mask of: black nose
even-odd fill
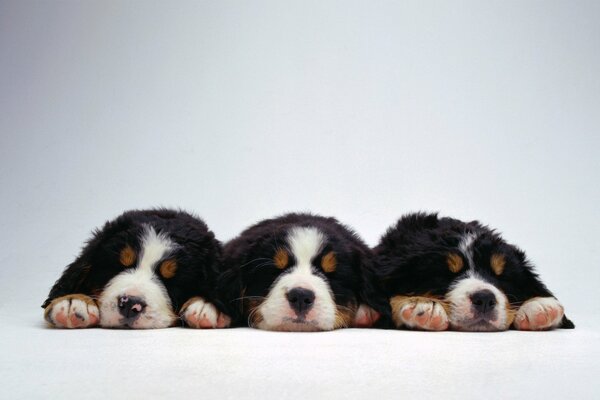
[[[128,296],[121,296],[118,300],[118,306],[120,314],[124,317],[129,320],[134,319],[142,313],[146,306],[146,303],[138,297]]]
[[[304,314],[313,306],[315,298],[314,292],[310,290],[302,288],[294,288],[288,292],[286,296],[291,307],[299,316]]]
[[[489,290],[481,290],[470,295],[471,302],[476,311],[482,314],[485,314],[493,310],[496,304],[496,299],[494,294]]]

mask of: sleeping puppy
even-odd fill
[[[47,300],[43,304],[45,319],[53,326],[63,328],[84,328],[98,326],[113,328],[164,328],[174,325],[178,318],[176,313],[180,307],[189,325],[196,327],[223,327],[229,324],[229,318],[218,311],[210,302],[220,267],[221,246],[203,221],[185,212],[165,209],[155,209],[142,211],[128,211],[95,231],[77,259],[69,265],[51,290]],[[196,306],[191,309],[184,304],[194,296],[203,296],[192,301]],[[198,310],[198,302],[203,306]]]
[[[370,250],[358,236],[335,219],[308,214],[291,214],[265,220],[247,229],[224,246],[224,271],[218,285],[224,306],[229,307],[229,313],[237,324],[268,330],[281,331],[324,331],[353,326],[364,327],[373,325],[383,313],[389,315],[389,304],[376,287],[376,279],[372,269],[372,255]]]
[[[391,303],[393,321],[396,326],[428,330],[444,330],[448,328],[465,331],[501,331],[513,327],[520,330],[545,330],[555,328],[574,328],[573,323],[565,317],[563,307],[535,274],[523,251],[503,240],[499,234],[476,221],[466,223],[452,218],[438,218],[437,214],[416,213],[404,216],[387,231],[374,251],[379,274]]]

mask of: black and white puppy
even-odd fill
[[[293,213],[263,221],[247,229],[224,246],[224,272],[220,280],[219,287],[223,303],[236,323],[266,330],[287,331],[323,331],[352,326],[361,327],[373,326],[382,313],[390,315],[388,301],[377,288],[376,278],[372,270],[372,252],[355,233],[335,219],[308,214],[297,214]]]
[[[221,246],[204,222],[187,212],[164,209],[128,211],[96,230],[75,261],[69,265],[51,290],[48,299],[44,302],[45,318],[51,325],[63,328],[83,328],[97,326],[113,328],[164,328],[174,325],[178,318],[177,311],[181,311],[190,326],[199,327],[223,327],[229,325],[229,318],[217,310],[210,302],[213,297],[215,284],[220,270]]]
[[[540,280],[523,252],[515,246],[507,243],[498,233],[476,221],[464,222],[450,218],[440,218],[435,214],[414,213],[404,216],[384,234],[374,251],[382,284],[391,303],[393,320],[396,326],[430,330],[496,331],[505,330],[512,326],[520,330],[545,330],[555,328],[574,328],[573,323],[565,317],[563,307]]]

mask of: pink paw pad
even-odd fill
[[[61,311],[56,314],[54,319],[59,324],[66,327],[67,325],[67,317],[64,312],[65,311]]]
[[[412,316],[413,311],[415,306],[411,306],[413,307],[408,307],[403,310],[401,314],[404,319],[406,320],[410,320]]]
[[[197,321],[197,326],[201,328],[207,329],[208,328],[213,328],[213,324],[212,323],[208,318],[204,317],[203,317],[198,320]]]
[[[360,328],[368,328],[373,326],[380,318],[381,314],[370,307],[365,305],[361,304],[357,310],[353,324],[353,327]]]
[[[217,321],[217,328],[225,328],[229,326],[231,322],[230,318],[224,314],[222,313],[220,313],[218,318]]]

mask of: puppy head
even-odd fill
[[[243,315],[248,321],[248,325],[260,329],[284,331],[324,331],[349,326],[352,322],[360,302],[361,272],[364,254],[360,253],[362,243],[350,232],[337,230],[343,228],[336,222],[328,221],[328,225],[299,223],[278,225],[278,220],[269,220],[266,225],[251,228],[227,246],[224,253],[227,260],[228,246],[244,255],[234,260],[238,263],[241,280],[240,289],[243,301]]]
[[[155,328],[171,326],[175,319],[171,298],[165,284],[168,280],[173,279],[181,266],[177,265],[176,252],[182,248],[165,233],[157,233],[153,226],[145,225],[134,243],[121,243],[118,260],[114,267],[120,269],[106,284],[99,292],[98,302],[100,306],[100,324],[105,327]],[[100,268],[107,268],[108,264],[101,264]],[[118,238],[114,237],[112,243],[118,242]],[[104,249],[110,251],[111,246]]]
[[[527,264],[524,253],[517,248],[504,242],[500,237],[490,232],[467,232],[456,239],[457,243],[455,247],[448,250],[445,255],[445,266],[448,270],[448,283],[445,297],[450,306],[449,321],[453,329],[471,331],[496,331],[508,329],[514,318],[514,310],[510,304],[521,301],[521,297],[527,287],[533,287],[535,277]]]
[[[388,297],[401,296],[405,297],[418,296],[433,297],[440,301],[444,300],[451,327],[458,330],[473,331],[492,331],[508,329],[514,319],[516,310],[526,301],[535,297],[554,297],[535,273],[521,250],[505,242],[498,233],[476,221],[464,222],[451,218],[439,218],[437,214],[413,213],[404,216],[382,236],[381,241],[374,250],[378,275]],[[561,328],[574,328],[574,324],[564,316],[561,324]]]
[[[537,296],[546,297],[552,295],[535,273],[521,250],[503,240],[499,234],[476,221],[466,222],[450,218],[439,218],[436,214],[415,213],[404,216],[382,236],[380,243],[374,250],[378,274],[388,296],[431,296],[446,301],[450,325],[456,330],[479,331],[506,330],[513,321],[516,308],[525,301]]]
[[[220,252],[213,235],[202,222],[180,212],[174,212],[167,215],[137,212],[128,214],[106,224],[85,247],[80,257],[68,268],[52,290],[47,303],[54,298],[65,294],[80,293],[89,295],[96,299],[100,312],[100,325],[104,327],[125,328],[161,328],[171,326],[177,320],[176,312],[183,303],[192,296],[201,294],[202,285],[211,285],[209,277],[216,274],[216,260]]]

